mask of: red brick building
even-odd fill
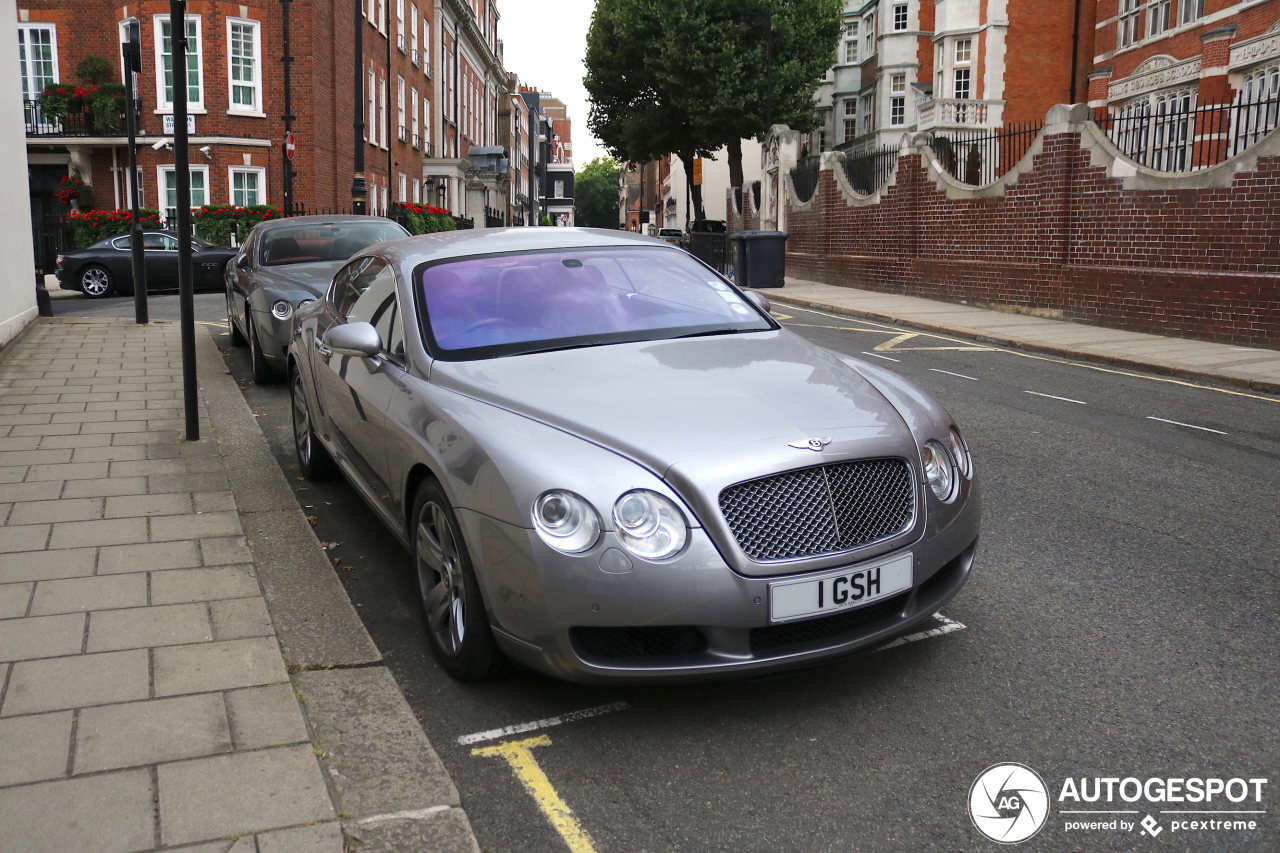
[[[1247,123],[1254,138],[1276,126],[1273,106],[1280,97],[1280,0],[1097,0],[1095,49],[1089,81],[1088,102],[1100,114],[1154,129],[1173,151],[1177,165],[1187,168],[1207,165],[1235,152],[1240,121]],[[1203,115],[1205,108],[1226,104],[1237,106],[1216,126],[1209,126]],[[1159,123],[1159,116],[1188,115],[1186,121]],[[1202,115],[1193,119],[1189,115],[1199,109]],[[1251,144],[1255,139],[1239,140]]]

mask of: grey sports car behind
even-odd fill
[[[283,372],[286,348],[293,330],[294,313],[298,306],[325,293],[334,274],[350,256],[370,245],[407,236],[408,231],[390,219],[369,216],[335,215],[293,217],[260,223],[250,233],[238,252],[225,266],[225,286],[232,344],[250,346],[254,381],[263,384],[276,380]]]
[[[462,680],[489,676],[507,656],[545,673],[580,682],[681,681],[754,674],[820,663],[910,632],[931,616],[967,582],[979,536],[979,503],[971,455],[951,415],[917,386],[884,369],[819,348],[776,324],[762,296],[743,292],[688,254],[659,240],[617,231],[515,228],[426,235],[370,247],[341,268],[326,296],[300,308],[288,355],[298,457],[305,475],[319,478],[339,468],[412,554],[432,651],[443,669]]]

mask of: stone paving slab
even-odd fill
[[[1280,395],[1280,351],[1176,338],[1090,326],[1057,319],[943,303],[921,298],[842,287],[788,277],[784,288],[763,290],[762,294],[781,305],[792,304],[852,317],[906,325],[914,328],[971,338],[982,342],[1226,384]],[[14,426],[14,436],[23,434],[18,431],[38,427]]]
[[[37,322],[0,354],[0,853],[140,853],[157,849],[215,853],[343,853],[351,843],[365,850],[478,851],[456,791],[347,599],[210,338],[199,335],[202,440],[183,442],[179,326],[160,322],[141,327],[123,321],[57,320]],[[318,717],[309,721],[298,691],[313,693]],[[363,667],[307,674],[307,667]],[[332,761],[349,773],[338,784]],[[404,819],[405,810],[431,819]]]

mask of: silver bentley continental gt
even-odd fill
[[[369,247],[341,267],[324,297],[301,307],[288,355],[297,454],[307,477],[344,473],[412,555],[432,651],[443,669],[460,679],[485,678],[509,659],[578,683],[675,682],[758,674],[821,663],[911,632],[954,596],[969,577],[979,534],[979,501],[970,451],[949,413],[916,385],[884,369],[822,349],[776,324],[763,296],[742,291],[687,253],[662,241],[620,231],[512,227],[425,235]]]

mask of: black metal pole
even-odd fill
[[[135,73],[140,72],[140,39],[139,24],[136,19],[129,22],[127,29],[127,39],[122,45],[125,73],[125,104],[128,145],[128,184],[130,196],[131,222],[130,237],[131,267],[135,307],[135,320],[137,324],[147,324],[149,320],[143,238],[143,232],[140,221],[140,206],[137,173],[137,154],[136,145],[138,105],[134,85]]]
[[[286,140],[291,131],[294,118],[292,112],[291,69],[294,58],[291,54],[290,45],[290,0],[281,0],[282,36],[282,72],[284,113],[283,117]],[[292,162],[282,140],[283,184],[283,204],[285,216],[293,216],[293,182],[294,174]]]
[[[171,55],[172,61],[174,135],[173,139],[176,198],[176,235],[178,242],[178,268],[183,389],[187,441],[199,441],[198,391],[196,374],[191,227],[191,196],[187,124],[189,91],[185,13],[187,0],[170,0]]]
[[[352,196],[352,214],[363,214],[367,213],[367,199],[368,193],[364,169],[364,124],[363,59],[363,20],[362,9],[364,0],[354,0],[355,22],[354,55],[354,123],[354,150]]]

